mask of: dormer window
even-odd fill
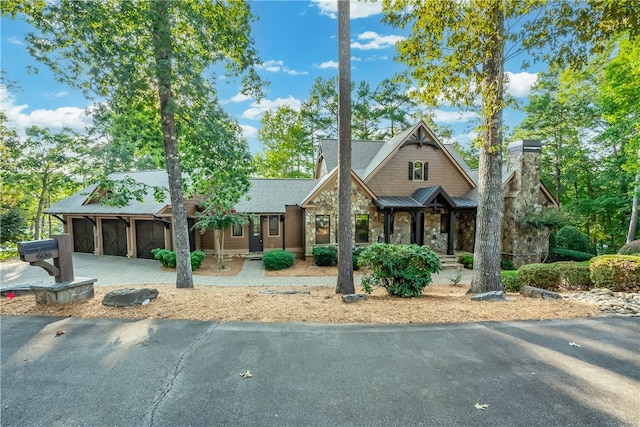
[[[424,181],[428,180],[428,164],[420,161],[409,161],[409,169],[408,174],[409,180]]]

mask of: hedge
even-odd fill
[[[332,245],[330,246],[317,246],[313,248],[312,252],[314,263],[319,266],[331,266],[337,264],[337,247]]]
[[[582,252],[568,249],[560,248],[555,248],[550,250],[548,262],[569,261],[581,262],[590,260],[596,255],[586,252]]]
[[[508,270],[504,270],[506,271],[501,271],[501,278],[503,287],[505,292],[519,292],[523,286],[520,282],[518,278],[518,271]]]
[[[590,277],[589,262],[583,262],[579,263],[573,262],[559,262],[554,264],[559,269],[561,276],[561,288],[567,290],[588,290],[592,288],[593,283]]]
[[[624,245],[619,249],[617,253],[620,255],[640,255],[640,240],[634,240]]]
[[[263,263],[266,270],[279,270],[291,267],[294,263],[295,259],[295,255],[291,252],[284,250],[275,250],[264,253],[263,258]]]
[[[591,279],[593,283],[594,287],[611,289],[613,291],[624,291],[640,289],[640,256],[628,255],[603,255],[592,259],[589,266]]]
[[[522,286],[526,286],[526,285],[548,290],[555,291],[560,289],[562,276],[560,270],[556,264],[547,264],[535,263],[521,266],[518,270],[518,280]]]

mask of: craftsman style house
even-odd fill
[[[351,202],[354,246],[383,242],[426,245],[438,252],[452,254],[456,251],[474,251],[477,172],[468,166],[451,145],[443,144],[422,121],[387,141],[352,141]],[[336,140],[324,140],[319,143],[314,179],[253,179],[248,198],[238,203],[235,210],[248,214],[249,225],[226,230],[225,254],[247,254],[283,248],[309,258],[314,246],[336,244],[337,223],[342,220],[337,214],[337,162],[338,144]],[[94,186],[83,190],[55,204],[46,211],[63,222],[65,231],[72,233],[75,251],[130,257],[151,257],[150,250],[156,247],[172,248],[172,218],[170,202],[158,203],[150,193],[143,201],[120,208],[104,206],[91,195],[101,190]],[[509,145],[508,158],[502,176],[504,204],[503,219],[503,257],[519,264],[539,261],[547,250],[546,238],[541,232],[524,229],[516,219],[530,210],[558,205],[540,181],[540,143],[536,141],[518,141]],[[112,174],[112,180],[128,176],[148,185],[168,185],[165,170]],[[213,233],[191,232],[191,247],[214,253]],[[200,198],[187,201],[187,215],[192,223]]]

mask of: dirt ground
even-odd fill
[[[233,287],[199,286],[192,289],[176,289],[174,285],[162,284],[123,286],[95,286],[95,298],[61,306],[36,305],[34,296],[30,294],[0,298],[0,312],[4,315],[31,315],[91,318],[162,319],[183,319],[226,322],[235,321],[405,324],[410,323],[445,323],[588,317],[599,316],[599,311],[593,306],[573,300],[547,300],[524,298],[518,294],[508,294],[506,302],[472,302],[465,293],[469,286],[428,286],[420,298],[403,298],[387,296],[385,289],[377,289],[365,301],[349,304],[344,303],[333,287]],[[135,288],[151,287],[159,289],[159,296],[148,305],[131,308],[106,307],[100,303],[108,292],[126,287]],[[336,269],[315,266],[300,260],[293,268],[277,272],[266,272],[270,276],[300,276],[337,275]],[[207,262],[194,274],[219,275],[235,275],[241,270],[244,259],[227,260],[227,269],[219,271],[213,259],[207,258]],[[295,291],[301,293],[285,294],[281,291]]]

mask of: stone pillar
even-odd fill
[[[515,171],[515,176],[506,191],[505,198],[503,229],[503,244],[504,258],[512,260],[516,266],[528,263],[539,262],[540,248],[549,243],[541,240],[546,235],[538,230],[531,230],[521,227],[517,222],[517,218],[529,212],[538,211],[543,208],[540,202],[540,165],[542,145],[539,140],[521,140],[510,143],[507,150],[508,154],[507,167],[509,171]]]

